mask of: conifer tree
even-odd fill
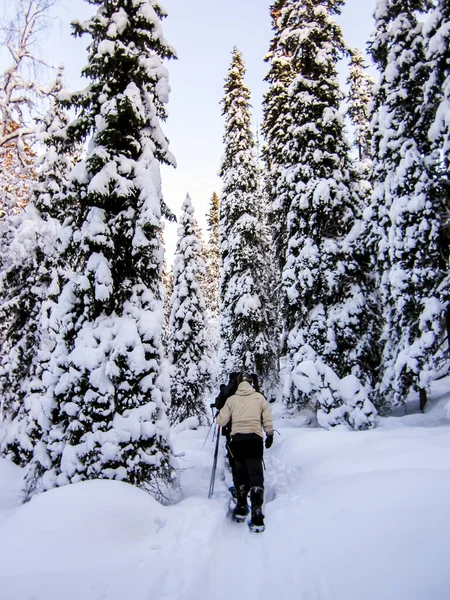
[[[209,234],[209,238],[206,245],[205,254],[206,275],[204,285],[205,303],[211,319],[217,319],[219,312],[219,294],[220,272],[220,248],[219,225],[219,196],[214,192],[210,201],[210,209],[207,216],[207,222]]]
[[[290,199],[285,181],[282,175],[286,168],[292,165],[295,158],[293,151],[295,144],[291,131],[292,119],[289,88],[296,74],[295,67],[295,39],[298,34],[295,21],[295,3],[291,0],[275,0],[270,7],[272,21],[273,37],[265,61],[269,63],[269,71],[265,79],[269,84],[269,88],[264,97],[263,104],[264,117],[262,129],[267,143],[263,148],[263,155],[267,168],[267,188],[269,207],[268,216],[274,241],[276,258],[279,265],[279,279],[285,260],[287,245],[287,235],[286,222],[290,204]]]
[[[35,441],[40,435],[41,431],[37,424],[30,425],[30,413],[40,401],[39,396],[43,390],[38,383],[42,365],[50,351],[47,337],[47,320],[52,298],[59,288],[61,265],[58,260],[58,241],[63,215],[63,198],[68,186],[69,174],[77,158],[76,153],[65,153],[62,142],[63,138],[59,138],[70,120],[54,98],[53,104],[41,122],[40,139],[46,149],[41,160],[41,172],[34,190],[33,200],[20,215],[5,217],[4,224],[9,234],[1,255],[0,286],[0,319],[4,329],[4,337],[0,359],[0,394],[2,398],[2,432],[0,436],[0,451],[23,466],[30,460]],[[62,87],[62,70],[59,71],[53,94],[58,94]]]
[[[161,59],[174,57],[174,52],[164,39],[161,23],[165,13],[157,0],[90,0],[99,10],[89,21],[73,23],[75,35],[90,34],[89,57],[83,73],[92,82],[85,90],[66,96],[64,104],[77,110],[77,118],[66,127],[67,138],[74,144],[91,135],[87,156],[72,171],[66,202],[66,218],[60,238],[66,241],[60,257],[70,272],[63,280],[48,323],[54,346],[40,378],[47,390],[42,409],[49,424],[34,454],[27,478],[27,498],[38,491],[90,478],[108,478],[126,481],[161,496],[172,483],[173,471],[165,405],[168,401],[166,378],[161,366],[163,313],[161,219],[169,213],[161,198],[160,163],[174,164],[159,120],[165,118],[168,95],[167,71]]]
[[[172,365],[171,384],[171,404],[169,414],[172,423],[180,422],[189,417],[197,417],[200,423],[207,423],[205,398],[209,390],[211,371],[211,352],[207,332],[207,321],[206,308],[198,277],[204,273],[205,266],[201,256],[201,242],[196,231],[193,206],[188,193],[182,207],[182,213],[178,230],[178,240],[175,254],[173,276],[173,289],[169,327],[169,359]]]
[[[444,203],[444,226],[441,233],[441,256],[443,261],[442,268],[448,270],[450,239],[450,137],[450,125],[448,121],[448,107],[450,103],[450,65],[448,57],[448,49],[450,41],[450,6],[444,0],[438,0],[424,27],[426,58],[428,69],[428,80],[426,80],[424,105],[421,110],[422,117],[419,126],[425,128],[433,151],[435,175],[438,191],[443,197]],[[449,335],[450,340],[450,317],[448,321]]]
[[[450,42],[450,5],[444,0],[438,0],[435,5],[424,28],[426,57],[429,68],[429,75],[425,90],[425,102],[421,112],[424,117],[424,125],[428,133],[428,138],[431,143],[433,152],[435,172],[436,193],[442,198],[443,208],[443,217],[441,222],[440,243],[441,270],[446,274],[440,289],[446,302],[445,321],[447,336],[447,348],[450,348],[450,305],[449,298],[450,278],[449,274],[450,252],[450,124],[448,120],[448,107],[450,103],[450,66],[448,49]]]
[[[164,315],[163,338],[164,355],[167,357],[168,349],[169,323],[170,319],[172,295],[173,293],[173,268],[168,266],[166,260],[164,260],[162,270],[162,279],[164,291]]]
[[[444,275],[440,264],[439,241],[440,220],[443,211],[442,198],[434,189],[431,150],[426,129],[420,119],[424,100],[423,92],[429,69],[426,62],[423,35],[423,24],[419,14],[430,6],[424,1],[389,0],[377,3],[376,15],[377,32],[371,45],[371,51],[381,73],[376,95],[376,111],[374,119],[374,191],[372,212],[378,246],[379,279],[385,319],[380,395],[385,397],[389,408],[405,401],[411,391],[419,392],[423,407],[430,383],[436,371],[442,337],[445,302],[441,286]]]
[[[363,54],[356,49],[350,52],[351,61],[350,72],[347,82],[349,86],[349,92],[347,100],[347,113],[354,128],[353,146],[357,149],[358,159],[354,161],[354,167],[359,180],[359,197],[363,207],[370,206],[373,189],[371,180],[372,164],[372,133],[371,122],[374,99],[374,82],[372,78],[367,72],[367,66]],[[375,271],[376,255],[375,243],[369,222],[364,229],[364,241],[362,242],[367,249],[367,253],[370,257],[372,275]],[[379,295],[375,290],[376,278],[372,276],[369,282],[372,286],[372,294],[374,298]]]
[[[221,336],[222,346],[220,359],[222,372],[225,378],[229,372],[247,370],[255,372],[269,390],[276,375],[276,356],[277,340],[275,334],[276,313],[272,301],[273,291],[268,277],[267,262],[270,247],[269,234],[263,218],[263,199],[259,193],[259,173],[251,130],[251,121],[249,105],[250,92],[244,81],[245,69],[241,53],[235,48],[232,54],[231,64],[225,83],[225,93],[222,112],[225,117],[225,133],[224,137],[225,151],[220,173],[223,180],[223,187],[220,206],[221,284]]]
[[[347,112],[355,128],[354,144],[358,151],[358,157],[360,161],[370,158],[371,154],[371,110],[373,99],[373,95],[374,81],[367,72],[367,66],[363,54],[357,49],[351,52],[351,64],[350,73],[347,82],[349,86],[348,107]]]
[[[297,75],[289,87],[292,144],[288,140],[286,168],[281,169],[279,189],[286,190],[286,206],[290,207],[285,224],[288,243],[282,274],[285,323],[285,342],[289,364],[289,372],[284,391],[286,401],[300,406],[311,403],[317,407],[320,425],[328,427],[346,422],[356,429],[374,426],[376,411],[369,398],[376,354],[373,350],[373,302],[368,281],[368,260],[362,242],[362,208],[357,177],[349,157],[349,150],[339,109],[342,96],[337,78],[336,63],[346,50],[341,30],[332,16],[339,14],[343,4],[341,0],[304,0],[299,2],[285,2],[290,6],[289,29],[292,47],[289,54],[295,58],[290,62]]]

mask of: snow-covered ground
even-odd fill
[[[214,444],[210,436],[205,445],[206,428],[175,433],[175,451],[186,454],[180,460],[184,497],[177,505],[163,507],[145,493],[126,484],[108,481],[90,481],[54,490],[19,505],[22,470],[0,459],[0,600],[287,600],[450,600],[450,423],[444,408],[450,397],[450,379],[435,382],[433,397],[425,415],[417,414],[382,419],[379,428],[368,432],[326,431],[305,427],[301,418],[288,419],[279,406],[275,406],[276,429],[280,432],[272,448],[266,452],[266,531],[262,534],[252,534],[244,524],[233,523],[227,516],[229,474],[221,459],[218,470],[214,498],[207,499]]]

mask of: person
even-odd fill
[[[239,372],[231,372],[229,376],[229,380],[227,384],[221,384],[219,393],[211,407],[220,411],[229,397],[235,394],[238,386],[238,380]],[[225,447],[226,449],[226,455],[232,475],[233,481],[233,485],[235,480],[235,466],[232,453],[230,449],[231,443],[231,419],[226,426],[222,427],[222,434],[226,439]],[[258,378],[256,374],[251,374],[252,380],[252,385],[257,392],[260,391]],[[232,495],[236,499],[236,492],[235,485],[229,488]]]
[[[228,384],[221,384],[219,393],[211,407],[217,409],[218,413],[222,409],[227,399],[231,396],[235,394],[238,386],[237,377],[238,379],[239,372],[232,372],[229,376]],[[225,456],[228,461],[234,483],[234,462],[232,454],[230,451],[231,433],[231,421],[224,427],[222,427],[222,434],[226,439],[225,447],[226,449],[226,454]],[[231,493],[235,498],[235,490],[234,485],[229,489]]]
[[[232,395],[234,395],[237,389],[238,384],[237,380],[239,375],[238,371],[230,373],[228,384],[224,385],[225,384],[221,384],[219,393],[211,407],[220,410],[222,409],[227,399]]]
[[[264,531],[264,516],[262,510],[264,498],[263,450],[264,440],[262,430],[266,433],[265,446],[269,449],[273,442],[273,421],[269,404],[262,394],[256,391],[253,386],[254,380],[250,373],[244,372],[239,374],[237,381],[238,385],[235,394],[228,398],[216,418],[216,423],[224,428],[231,420],[231,434],[230,451],[233,457],[234,465],[233,474],[237,503],[233,513],[234,520],[239,521],[245,520],[249,512],[247,499],[250,492],[251,512],[251,520],[250,524],[255,531]]]

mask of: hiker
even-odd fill
[[[229,377],[228,385],[221,384],[220,391],[213,404],[211,404],[211,408],[215,408],[219,411],[222,409],[226,401],[230,396],[234,395],[237,389],[238,385],[237,381],[239,373],[237,372],[232,372]],[[234,463],[232,455],[230,451],[231,433],[231,421],[226,426],[222,427],[222,434],[226,439],[226,457],[229,463],[234,482]]]
[[[237,380],[239,374],[238,372],[234,372],[230,374],[228,384],[226,385],[222,384],[220,387],[220,391],[213,404],[211,404],[211,407],[220,410],[222,409],[226,401],[229,397],[235,393],[238,385]]]
[[[211,408],[215,408],[219,411],[222,409],[227,399],[231,396],[235,394],[238,386],[238,380],[239,372],[232,372],[229,376],[228,384],[221,384],[219,393],[211,407]],[[231,437],[231,418],[226,426],[222,426],[222,434],[226,439],[225,447],[226,449],[226,459],[227,459],[231,470],[234,484],[235,478],[235,466],[232,452],[230,451]],[[255,390],[259,392],[259,384],[257,374],[251,374],[252,380],[252,385]],[[237,496],[234,485],[230,490],[230,491],[235,498]]]
[[[237,521],[244,521],[249,511],[247,498],[250,491],[251,511],[251,518],[250,527],[255,531],[264,531],[264,516],[262,512],[262,507],[264,498],[263,453],[264,440],[262,430],[266,433],[265,446],[269,449],[273,442],[273,424],[271,411],[268,403],[262,394],[256,391],[253,386],[254,382],[253,376],[249,373],[244,372],[238,375],[237,382],[238,386],[235,394],[229,397],[220,411],[216,419],[217,424],[223,427],[231,421],[231,440],[229,450],[232,455],[234,464],[233,475],[237,501],[233,514],[233,519]]]

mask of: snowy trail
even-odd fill
[[[300,600],[325,600],[332,597],[325,580],[314,567],[308,552],[308,541],[303,529],[301,511],[292,511],[293,504],[301,502],[301,495],[288,495],[294,481],[299,479],[299,467],[286,465],[282,458],[283,444],[266,455],[266,498],[265,509],[267,528],[263,534],[250,533],[246,523],[234,523],[227,514],[230,495],[227,488],[231,483],[231,475],[223,465],[224,445],[221,439],[221,457],[219,463],[214,497],[205,505],[197,498],[198,505],[204,507],[204,512],[197,513],[198,522],[190,521],[190,528],[204,530],[204,521],[209,519],[209,513],[213,512],[217,522],[207,539],[203,538],[203,545],[180,549],[180,562],[187,555],[196,554],[197,564],[187,566],[187,572],[194,566],[197,575],[191,580],[188,590],[185,586],[188,579],[185,565],[180,569],[180,563],[176,557],[174,563],[179,564],[168,577],[173,581],[172,577],[183,579],[184,599],[207,599],[228,600],[230,596],[255,600],[270,600],[281,595],[286,588],[296,590],[296,597]],[[211,460],[211,450],[206,445],[203,460],[196,456],[197,465]],[[190,473],[198,484],[201,480],[206,491],[206,470],[199,467],[204,476],[203,480]],[[172,583],[172,589],[164,593],[162,597],[169,597],[178,584]],[[185,538],[185,542],[190,546],[191,542]],[[203,563],[200,570],[198,562]],[[199,552],[204,554],[200,559]]]
[[[266,532],[259,534],[251,533],[246,524],[233,523],[227,515],[231,475],[224,465],[223,439],[213,499],[207,499],[214,445],[211,439],[205,444],[206,428],[180,431],[174,436],[175,452],[185,455],[179,458],[184,498],[174,506],[162,506],[144,492],[121,482],[91,481],[53,490],[20,507],[18,500],[23,471],[0,459],[0,600],[165,600],[285,600],[412,600],[450,600],[450,572],[447,565],[450,554],[450,426],[443,397],[425,415],[415,414],[382,420],[378,429],[366,432],[328,431],[304,428],[304,421],[279,417],[276,427],[281,434],[266,454]]]
[[[270,455],[266,453],[267,473],[277,473],[273,480],[267,475],[267,485],[265,510],[268,526],[264,533],[257,534],[250,532],[246,523],[233,523],[228,514],[230,474],[224,466],[224,445],[222,439],[214,497],[208,501],[206,497],[209,481],[212,453],[212,444],[203,446],[201,434],[193,434],[198,438],[195,447],[184,467],[185,478],[184,485],[187,493],[193,493],[171,509],[173,525],[166,528],[164,558],[160,557],[161,562],[169,566],[148,583],[148,598],[157,591],[157,597],[162,600],[178,598],[181,589],[183,600],[227,600],[231,597],[249,600],[272,600],[283,595],[284,589],[295,589],[298,600],[325,600],[331,597],[322,578],[317,575],[308,553],[306,536],[302,536],[302,512],[292,513],[291,504],[297,501],[296,495],[289,497],[287,493],[293,480],[298,479],[298,468],[285,465],[281,457],[282,444]]]

